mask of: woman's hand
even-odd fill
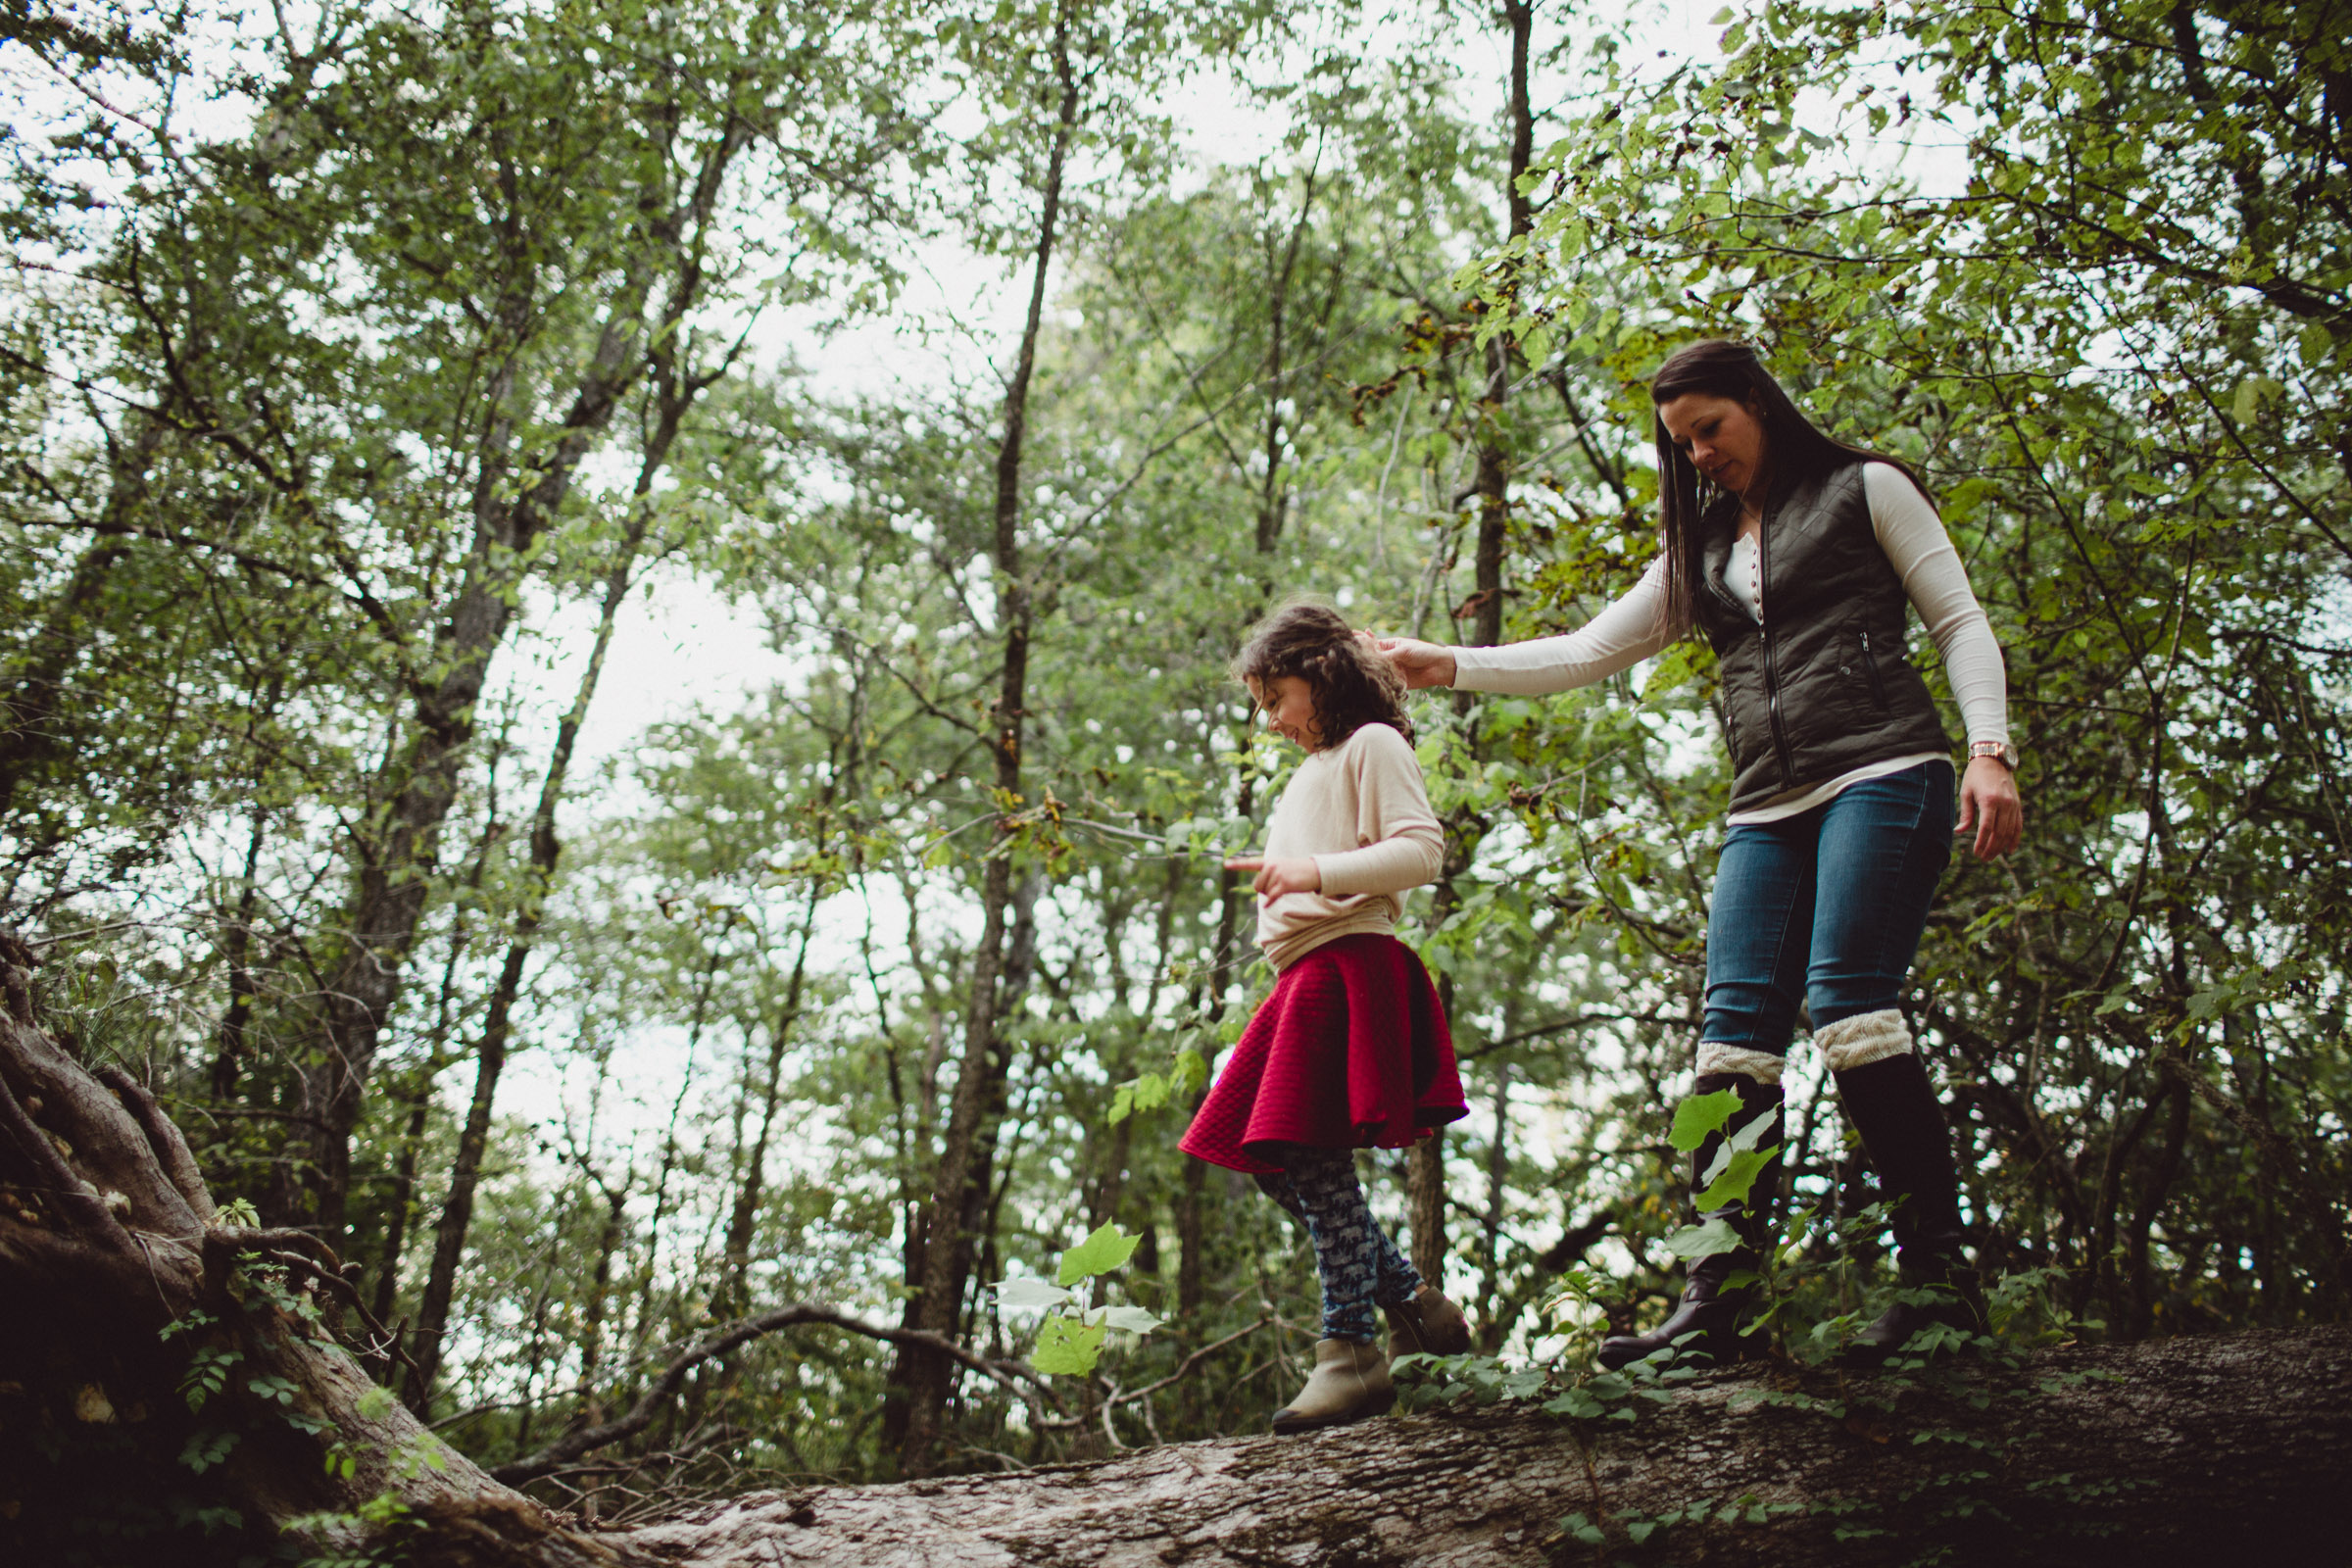
[[[1959,819],[1955,831],[1956,835],[1975,834],[1973,852],[1980,860],[1997,858],[2015,849],[2021,840],[2023,820],[2022,804],[2012,771],[1996,757],[1972,758],[1962,778]]]
[[[1226,859],[1223,863],[1227,870],[1254,872],[1253,890],[1259,897],[1269,899],[1292,893],[1319,892],[1322,886],[1319,865],[1312,857],[1289,857],[1272,858],[1246,856]]]
[[[1378,638],[1360,631],[1357,635],[1367,642],[1398,671],[1408,689],[1453,686],[1456,675],[1456,662],[1451,649],[1412,638]]]

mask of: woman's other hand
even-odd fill
[[[2023,820],[2022,803],[2012,771],[1997,758],[1982,757],[1971,760],[1962,780],[1959,817],[1955,833],[1962,836],[1974,831],[1973,853],[1981,860],[1998,858],[2015,849],[2021,841]]]
[[[1396,668],[1409,690],[1452,686],[1456,676],[1456,662],[1451,649],[1412,638],[1383,638],[1359,631],[1360,636]]]
[[[1312,857],[1289,857],[1272,858],[1246,856],[1226,859],[1223,863],[1227,870],[1254,872],[1253,890],[1259,897],[1269,899],[1292,893],[1309,893],[1321,891],[1320,867]]]

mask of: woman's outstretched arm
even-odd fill
[[[1619,672],[1663,650],[1688,628],[1666,611],[1665,563],[1661,556],[1633,588],[1575,633],[1495,647],[1452,648],[1409,638],[1377,638],[1375,646],[1392,662],[1412,689],[1440,686],[1519,695],[1552,693],[1581,687]]]

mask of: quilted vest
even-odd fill
[[[1736,496],[1722,498],[1701,519],[1701,579],[1694,594],[1693,616],[1717,654],[1727,739],[1735,766],[1732,810],[1747,809],[1790,789],[1819,784],[1862,765],[1907,754],[1952,750],[1928,687],[1906,657],[1909,600],[1872,526],[1861,462],[1799,482],[1767,505],[1760,535],[1762,626],[1723,583],[1740,510]]]

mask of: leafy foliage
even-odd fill
[[[1664,59],[1629,17],[1569,11],[1538,29],[1533,232],[1505,234],[1502,96],[1455,8],[1410,8],[1377,28],[1339,7],[718,7],[685,36],[662,13],[476,3],[430,30],[366,4],[168,39],[127,12],[20,40],[90,93],[24,94],[4,144],[20,285],[0,307],[0,573],[24,610],[0,640],[0,866],[9,918],[48,938],[41,983],[81,1050],[156,1084],[240,1224],[301,1216],[337,1233],[378,1319],[414,1323],[437,1279],[455,1331],[425,1404],[460,1447],[497,1463],[632,1405],[669,1357],[721,1322],[803,1298],[908,1322],[970,1019],[988,874],[1009,876],[968,1235],[962,1343],[1055,1375],[1035,1398],[967,1377],[947,1410],[949,1466],[1062,1458],[1259,1426],[1314,1336],[1311,1262],[1272,1204],[1177,1154],[1174,1136],[1266,982],[1224,854],[1256,842],[1283,778],[1223,666],[1251,618],[1289,592],[1326,593],[1362,625],[1458,640],[1476,626],[1479,453],[1507,457],[1504,635],[1568,631],[1635,580],[1655,548],[1645,374],[1692,334],[1749,334],[1822,422],[1925,473],[2006,650],[2030,836],[2009,863],[1954,864],[1903,1004],[1945,1082],[1999,1332],[2018,1343],[2338,1318],[2349,1288],[2345,595],[2352,541],[2342,31],[2316,6],[1753,2],[1725,15],[1717,50]],[[1707,897],[1724,800],[1709,657],[1692,644],[1590,691],[1415,708],[1434,803],[1451,825],[1446,902],[1419,899],[1404,933],[1447,984],[1475,1113],[1446,1135],[1447,1288],[1472,1308],[1482,1360],[1430,1374],[1607,1418],[1670,1384],[1565,1377],[1600,1334],[1655,1312],[1726,1230],[1689,1226],[1678,1151],[1732,1133],[1702,1206],[1747,1193],[1769,1157],[1720,1096],[1676,1101],[1700,1008]],[[795,1329],[696,1368],[655,1424],[543,1491],[610,1517],[736,1485],[890,1473],[895,1367],[882,1346]],[[1891,1289],[1873,1185],[1817,1061],[1799,1047],[1784,1148],[1792,1227],[1766,1266],[1790,1355],[1819,1356]],[[992,565],[1016,266],[1036,244],[1058,24],[1092,77],[1024,417],[1013,583]],[[607,709],[578,673],[609,604],[621,662],[646,599],[756,629],[775,674],[703,667],[663,721],[589,745]],[[1020,791],[1001,794],[988,752],[1011,587],[1029,604]],[[339,1015],[356,977],[380,988],[363,1069]],[[251,1393],[191,1349],[192,1404]],[[1083,1235],[1053,1287],[1006,1274]],[[1369,1159],[1375,1204],[1397,1217],[1402,1171]],[[1117,1267],[1126,1305],[1082,1305],[1076,1289]],[[976,299],[940,305],[921,278],[944,266]]]

